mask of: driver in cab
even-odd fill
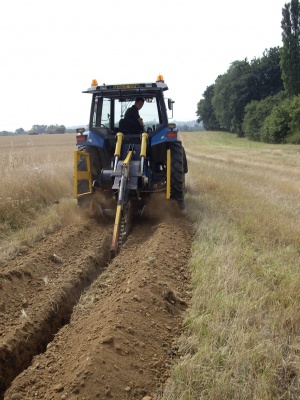
[[[123,119],[120,120],[119,127],[120,131],[124,133],[125,134],[140,134],[142,133],[144,128],[143,124],[143,120],[140,116],[139,114],[139,110],[143,107],[144,103],[144,99],[141,97],[137,97],[135,101],[135,104],[128,108]]]

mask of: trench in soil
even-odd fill
[[[33,357],[44,352],[56,333],[65,325],[69,323],[73,308],[82,294],[90,285],[107,267],[109,260],[110,237],[105,235],[98,242],[97,250],[88,252],[80,260],[80,267],[68,272],[68,278],[60,285],[56,283],[57,289],[48,294],[49,300],[40,303],[34,319],[26,320],[9,331],[4,337],[2,332],[0,348],[0,399],[2,400],[5,391],[16,377],[31,364]],[[8,263],[13,266],[0,275],[0,294],[2,289],[17,287],[22,288],[34,285],[38,275],[45,275],[46,271],[35,273],[35,269],[31,267],[40,256],[34,255],[30,260],[30,267],[23,264],[15,267],[12,262]],[[47,251],[49,255],[48,260],[60,268],[66,262],[54,253]],[[58,242],[54,248],[60,253],[59,248],[65,244]],[[88,226],[84,226],[83,231],[93,231]],[[73,234],[66,240],[72,240]],[[36,292],[43,291],[38,287]],[[66,268],[73,269],[70,265]],[[45,268],[49,267],[46,262]]]
[[[138,219],[134,221],[128,240],[123,244],[120,252],[115,259],[109,262],[112,228],[111,224],[104,226],[93,220],[79,226],[67,227],[39,243],[27,254],[9,262],[0,272],[0,317],[4,315],[4,332],[0,333],[0,353],[1,399],[11,398],[12,394],[21,392],[26,399],[38,396],[56,400],[62,381],[64,385],[64,393],[73,396],[80,392],[81,398],[93,399],[110,390],[116,400],[124,398],[124,388],[132,388],[127,398],[141,398],[145,395],[160,390],[169,374],[169,365],[176,356],[176,338],[180,336],[181,314],[187,306],[190,294],[188,287],[189,278],[188,263],[192,235],[190,225],[182,215],[173,214],[168,216],[169,207],[162,208],[160,217]],[[89,365],[85,365],[86,387],[76,382],[83,366],[81,362],[87,354],[91,354]],[[10,302],[6,311],[1,300],[6,295]],[[24,307],[27,318],[20,318],[20,305]],[[53,258],[55,252],[59,259]],[[111,373],[117,369],[119,374]],[[156,212],[159,207],[156,202]]]

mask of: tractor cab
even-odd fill
[[[163,94],[168,88],[164,81],[162,76],[160,75],[155,83],[120,84],[110,85],[98,85],[96,80],[92,80],[92,85],[85,93],[89,93],[93,95],[91,107],[89,126],[89,130],[100,136],[114,134],[120,131],[119,124],[123,118],[128,108],[133,105],[137,97],[143,97],[144,101],[144,105],[141,111],[141,115],[144,121],[144,131],[152,135],[164,128],[168,127],[168,120],[173,117],[173,100],[164,98]],[[168,116],[167,108],[172,112]]]

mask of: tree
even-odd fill
[[[281,24],[283,32],[282,33],[282,37],[283,45],[281,53],[281,62],[282,78],[287,94],[292,96],[300,93],[300,7],[299,0],[291,0],[291,3],[286,4],[282,10],[282,19]]]
[[[246,59],[242,61],[234,61],[226,73],[218,77],[215,84],[214,95],[212,99],[212,105],[216,116],[221,128],[242,135],[242,124],[245,106],[253,99],[253,89],[255,85],[254,79],[249,62]]]
[[[262,140],[261,134],[261,130],[265,120],[269,115],[274,107],[279,105],[285,98],[285,93],[286,92],[282,91],[273,96],[266,97],[265,99],[258,101],[256,100],[252,101],[246,105],[245,110],[243,125],[242,125],[245,136],[252,140],[256,140],[258,141]]]
[[[256,58],[251,61],[251,65],[252,73],[254,76],[255,87],[253,89],[253,100],[261,100],[267,97],[275,95],[284,89],[283,83],[281,75],[280,58],[281,49],[278,47],[273,47],[275,48],[265,49],[261,58]]]
[[[212,99],[214,92],[214,84],[207,87],[203,94],[204,99],[201,99],[197,105],[197,109],[196,114],[198,117],[197,122],[203,122],[203,125],[206,130],[215,130],[220,129],[220,127],[216,117],[214,111],[212,104]]]
[[[262,58],[256,58],[249,63],[247,60],[233,62],[225,74],[218,77],[214,85],[209,86],[203,95],[205,98],[198,103],[197,115],[200,116],[198,120],[203,121],[205,129],[222,129],[236,133],[241,136],[244,134],[243,129],[243,122],[245,114],[245,107],[252,101],[259,101],[267,97],[275,95],[284,89],[281,77],[280,60],[280,48],[276,47],[264,51]],[[251,112],[254,111],[253,105]]]
[[[56,125],[56,129],[55,132],[58,133],[65,133],[66,129],[67,128],[63,125],[59,125],[61,126]]]
[[[290,99],[286,99],[278,105],[273,107],[269,115],[265,119],[262,126],[261,130],[260,137],[263,142],[274,143],[285,143],[289,130],[289,126],[291,122],[291,118],[289,110]]]
[[[47,128],[46,132],[51,134],[60,133],[65,133],[66,129],[67,128],[63,125],[60,125],[60,127],[57,123],[56,125],[49,125]]]
[[[56,125],[48,125],[46,131],[46,133],[52,134],[55,133],[56,127]]]
[[[32,126],[31,131],[32,133],[37,134],[45,133],[47,128],[47,125],[39,125],[37,124]]]
[[[15,134],[24,134],[25,132],[25,130],[23,128],[19,128],[15,130]]]

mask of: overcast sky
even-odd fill
[[[145,82],[155,81],[158,74],[162,73],[169,88],[167,93],[175,102],[174,119],[184,121],[196,119],[197,104],[206,88],[214,82],[218,75],[225,73],[233,61],[261,57],[265,49],[282,45],[281,34],[281,12],[286,1],[280,0],[114,0],[0,0],[0,57],[0,130],[30,129],[33,124],[62,124],[68,126],[88,123],[91,95],[81,93],[89,87],[92,79],[97,79],[99,84]]]

